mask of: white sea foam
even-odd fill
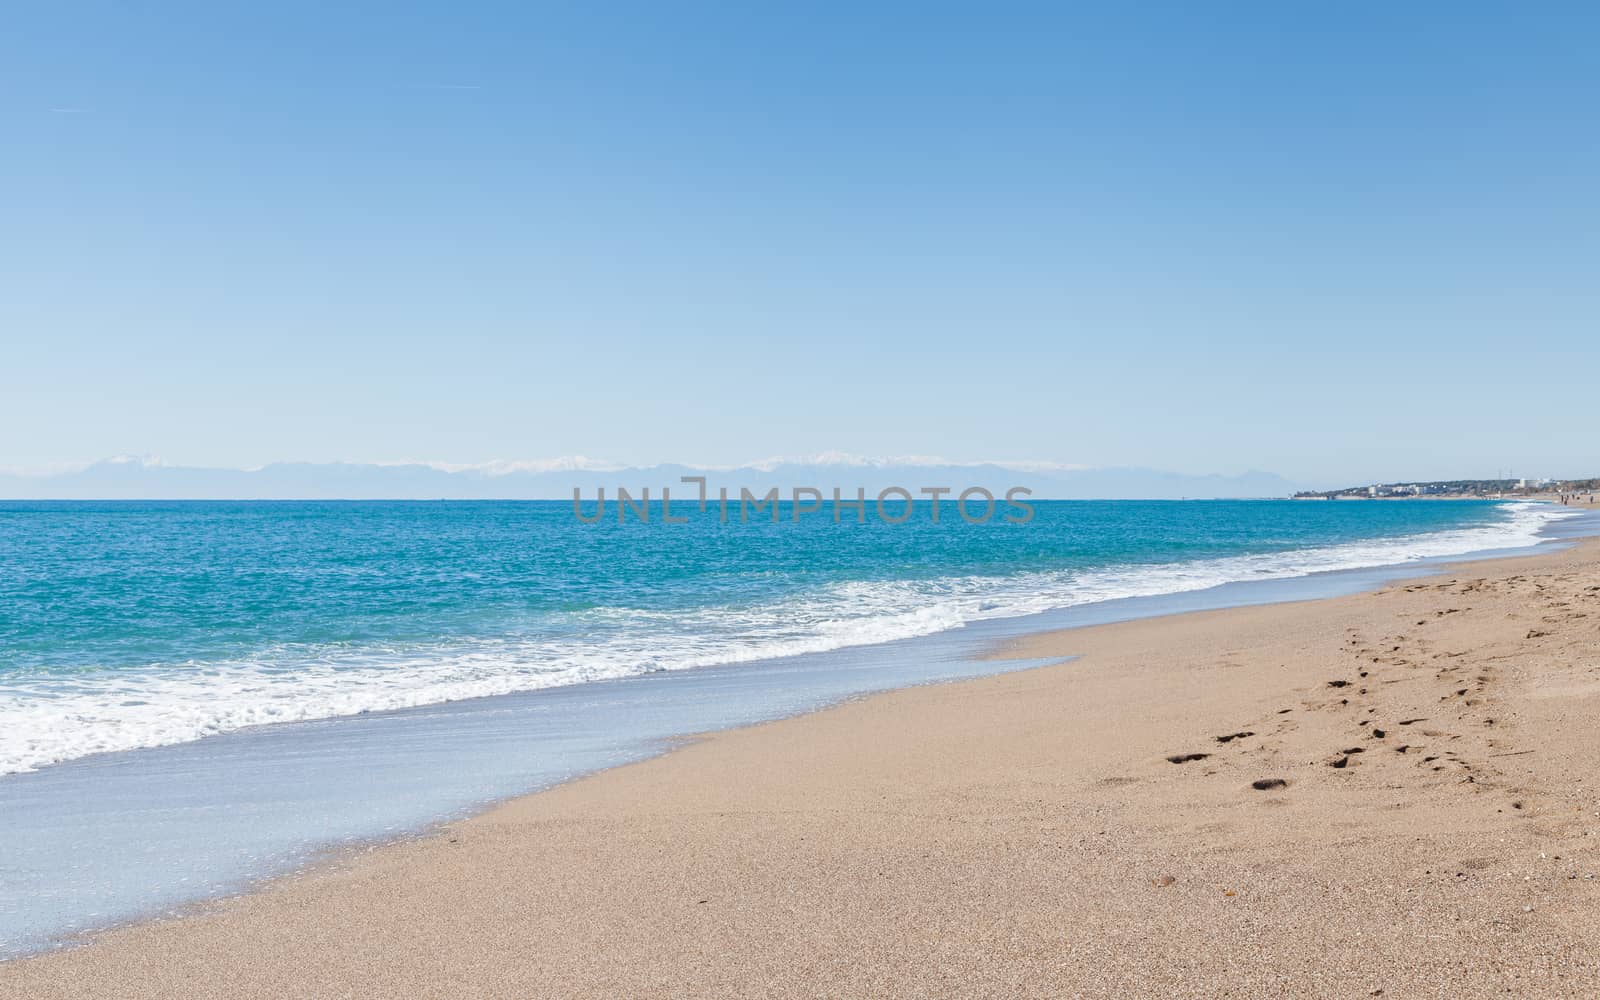
[[[1126,565],[1093,570],[839,584],[779,605],[711,608],[673,613],[620,608],[597,609],[574,617],[567,635],[486,640],[404,648],[283,648],[264,651],[249,660],[16,678],[0,688],[0,774],[20,772],[87,755],[184,742],[259,724],[329,718],[671,670],[775,658],[927,635],[986,619],[1011,617],[1108,600],[1195,591],[1235,581],[1281,579],[1321,572],[1392,565],[1471,552],[1534,545],[1548,521],[1574,513],[1542,504],[1514,504],[1498,524],[1266,554],[1156,565]]]

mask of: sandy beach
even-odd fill
[[[0,453],[0,1000],[452,1000],[1577,998],[1600,1000],[1600,519],[1592,246],[1600,225],[1599,4],[1021,4],[41,3],[9,4],[0,45],[8,151]]]
[[[1058,666],[880,695],[807,716],[711,735],[664,756],[525,797],[416,841],[365,852],[188,916],[105,933],[80,947],[0,965],[0,997],[926,996],[1247,997],[1574,997],[1600,994],[1600,777],[1600,731],[1600,540],[1552,554],[1460,565],[1442,574],[1339,599],[1183,615],[1035,636],[1005,653],[1076,658]]]

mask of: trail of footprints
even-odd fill
[[[1266,722],[1215,736],[1212,751],[1176,753],[1165,758],[1174,765],[1202,761],[1228,750],[1258,755],[1268,750],[1266,741],[1294,732],[1296,712],[1336,713],[1349,723],[1348,739],[1328,748],[1320,763],[1354,777],[1359,769],[1402,766],[1480,792],[1496,788],[1509,794],[1508,808],[1523,811],[1526,802],[1517,788],[1501,788],[1500,775],[1487,758],[1514,754],[1496,728],[1495,687],[1501,676],[1500,664],[1527,652],[1525,644],[1514,641],[1539,639],[1592,615],[1600,617],[1600,587],[1573,573],[1540,579],[1514,575],[1503,580],[1480,579],[1416,584],[1402,588],[1409,593],[1431,590],[1464,598],[1533,597],[1540,624],[1499,643],[1455,650],[1429,640],[1425,634],[1433,622],[1475,611],[1469,600],[1420,615],[1405,631],[1372,640],[1348,628],[1343,648],[1350,661],[1347,670],[1329,679],[1296,707],[1278,709]],[[1409,685],[1399,717],[1381,717],[1375,694],[1392,685]],[[1274,791],[1289,787],[1287,778],[1266,774],[1250,783],[1253,791]],[[1259,729],[1270,734],[1255,746],[1246,743]],[[1395,713],[1395,699],[1390,698],[1385,713]]]

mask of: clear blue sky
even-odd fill
[[[1595,5],[1439,3],[907,4],[91,4],[8,4],[0,24],[0,181],[5,237],[0,243],[0,467],[33,467],[144,452],[174,463],[247,466],[273,460],[516,459],[585,454],[619,461],[720,463],[825,450],[1144,465],[1193,472],[1267,469],[1305,480],[1598,472],[1600,249],[1600,15]]]

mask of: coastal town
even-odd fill
[[[1293,494],[1293,499],[1324,500],[1353,499],[1400,499],[1418,497],[1445,498],[1479,498],[1588,496],[1600,492],[1600,477],[1570,480],[1536,479],[1496,479],[1439,481],[1362,485],[1327,491],[1303,491]]]

